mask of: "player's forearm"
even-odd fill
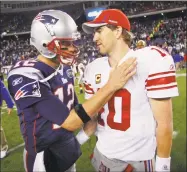
[[[157,145],[157,156],[159,156],[161,158],[166,158],[170,157],[171,148],[172,144],[172,137],[173,127],[172,108],[172,102],[171,98],[167,98],[163,99],[150,99],[151,106],[154,116],[155,119],[157,123],[156,133]]]
[[[162,123],[158,123],[158,126],[156,131],[157,145],[157,152],[155,164],[155,171],[157,172],[166,171],[164,172],[169,172],[171,167],[171,158],[170,156],[172,144],[172,138],[173,124],[171,119],[171,122]]]
[[[116,91],[115,88],[111,88],[109,84],[107,84],[99,90],[93,97],[83,103],[82,105],[85,111],[89,117],[93,119],[96,115],[99,110],[106,104],[115,92]],[[74,131],[83,126],[83,122],[76,112],[74,108],[73,110],[71,110],[69,115],[62,125],[61,126],[66,129],[72,131]]]
[[[159,156],[161,158],[166,158],[170,157],[171,150],[172,146],[172,137],[173,129],[173,125],[172,120],[171,122],[158,124],[156,132],[157,146],[157,156]]]
[[[83,103],[83,106],[88,115],[93,119],[104,105],[108,102],[115,92],[115,91],[117,91],[112,88],[111,88],[109,84],[106,84],[105,86],[98,90],[98,92],[96,92],[94,96],[93,96],[89,99]]]
[[[63,123],[61,126],[61,127],[66,129],[70,131],[75,131],[80,128],[83,124],[83,122],[79,116],[77,114],[73,108],[70,112],[69,116],[67,118]]]
[[[7,88],[4,87],[2,90],[2,99],[5,100],[6,103],[8,108],[13,108],[14,104],[14,102],[13,102],[9,93],[7,89]]]

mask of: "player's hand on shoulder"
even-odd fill
[[[137,63],[136,58],[132,57],[130,58],[129,58],[121,64],[112,69],[108,82],[108,83],[112,88],[114,90],[118,90],[124,87],[124,86],[127,82],[136,72],[136,67]]]

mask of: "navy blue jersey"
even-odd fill
[[[34,59],[30,59],[25,61],[20,61],[15,64],[10,71],[8,77],[8,85],[9,91],[11,95],[14,99],[18,109],[18,114],[20,121],[20,125],[22,134],[26,144],[26,149],[31,152],[32,151],[39,152],[43,150],[56,141],[60,139],[65,141],[74,137],[73,133],[62,128],[60,126],[65,120],[69,114],[69,111],[78,103],[76,95],[74,91],[74,81],[72,71],[69,66],[61,66],[58,71],[50,66],[42,62],[38,61]]]

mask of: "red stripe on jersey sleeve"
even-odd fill
[[[163,87],[157,88],[153,88],[147,89],[147,91],[151,91],[160,90],[166,90],[172,88],[177,87],[177,83],[176,85]]]
[[[176,82],[176,77],[174,76],[169,76],[165,77],[159,78],[147,80],[146,87],[155,86],[163,85],[170,84]]]
[[[88,94],[94,94],[94,90],[91,88],[91,84],[88,84],[84,83],[85,92]]]
[[[175,71],[165,71],[167,72],[163,72],[152,74],[149,75],[148,78],[151,77],[161,75],[168,74],[175,73]]]

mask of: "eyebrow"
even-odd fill
[[[94,32],[96,32],[101,31],[103,28],[103,26],[101,26],[96,28],[95,27]]]

